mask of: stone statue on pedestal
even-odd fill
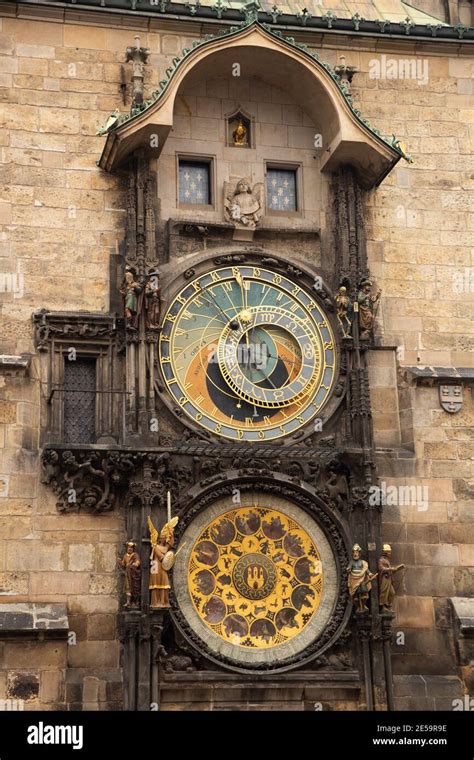
[[[136,280],[133,272],[128,266],[125,272],[124,281],[120,293],[122,294],[124,302],[124,312],[127,328],[134,330],[136,330],[138,326],[139,306],[139,296],[142,292],[142,288]]]
[[[394,574],[405,568],[404,563],[393,567],[391,564],[392,547],[388,544],[384,544],[382,550],[382,554],[378,561],[379,604],[382,612],[391,612],[393,602],[396,594],[393,582],[393,578]]]
[[[140,602],[141,588],[141,561],[139,555],[136,550],[136,543],[132,540],[126,541],[126,552],[122,558],[119,558],[119,563],[124,572],[124,592],[126,596],[126,600],[125,607],[138,607]]]
[[[361,558],[362,548],[356,543],[352,549],[352,560],[347,568],[348,576],[348,587],[350,596],[352,601],[356,606],[356,612],[361,613],[368,612],[367,602],[372,586],[372,580],[376,577],[376,573],[370,573],[367,561]]]
[[[375,295],[371,295],[372,283],[368,278],[361,281],[357,298],[359,316],[360,338],[363,340],[370,340],[373,332],[375,321],[377,305],[381,295],[381,289]]]

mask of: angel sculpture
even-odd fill
[[[178,522],[178,516],[174,517],[165,524],[160,533],[154,526],[150,517],[147,517],[151,541],[150,572],[149,586],[150,594],[150,607],[153,609],[166,609],[170,607],[169,598],[169,591],[170,587],[168,573],[173,565],[175,557],[175,553],[171,550],[174,545],[174,529]]]
[[[252,189],[250,183],[245,179],[240,179],[233,190],[229,183],[225,183],[224,187],[225,199],[225,217],[227,221],[249,227],[256,227],[263,212],[263,183],[257,183]]]

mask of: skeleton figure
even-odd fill
[[[352,303],[347,293],[347,289],[345,286],[341,285],[335,295],[335,299],[337,308],[337,315],[344,337],[350,337],[350,333],[352,321]]]
[[[224,187],[225,197],[225,216],[226,220],[235,224],[243,225],[249,227],[256,227],[263,212],[263,183],[257,183],[252,189],[250,183],[247,179],[241,179],[237,183],[234,190],[227,182]]]

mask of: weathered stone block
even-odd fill
[[[420,697],[422,698],[427,696],[426,689],[426,681],[424,677],[420,675],[398,675],[393,678],[394,684],[394,692],[397,697]]]
[[[115,635],[115,616],[110,614],[95,614],[89,616],[87,622],[87,635],[89,640],[105,640],[114,639]]]
[[[459,554],[457,546],[448,544],[426,544],[416,543],[415,548],[416,564],[421,565],[452,566],[457,566],[459,563]]]
[[[465,542],[468,544],[474,543],[474,524],[462,523],[449,523],[439,526],[440,540],[444,542],[462,544]]]
[[[68,607],[71,613],[76,614],[114,613],[118,610],[118,599],[116,596],[112,597],[108,597],[104,595],[99,596],[91,594],[78,594],[80,595],[75,595],[68,600]]]
[[[6,565],[8,570],[48,570],[59,571],[64,569],[64,563],[63,558],[65,549],[60,543],[47,543],[37,540],[31,540],[26,543],[9,541],[7,548],[7,552]]]
[[[112,544],[100,544],[96,547],[97,567],[98,572],[105,573],[114,571],[117,566],[117,548],[115,544],[117,540],[117,536],[111,536],[111,539],[115,542]]]
[[[441,598],[433,599],[434,603],[435,617],[435,627],[442,630],[450,630],[452,627],[452,614],[449,599]]]
[[[28,672],[29,673],[17,672],[8,673],[6,694],[7,699],[16,700],[20,700],[26,703],[37,700],[39,692],[39,678],[38,673]]]
[[[86,615],[76,614],[69,614],[68,618],[69,620],[69,628],[70,632],[74,634],[75,641],[81,641],[87,639],[87,623],[88,619]]]
[[[60,670],[42,670],[40,676],[40,689],[39,693],[40,701],[46,703],[59,703],[63,698],[63,672]]]
[[[440,527],[436,524],[432,525],[428,524],[409,524],[406,526],[407,536],[407,542],[417,544],[421,543],[428,544],[435,544],[440,542]]]
[[[454,570],[454,591],[453,596],[465,596],[467,597],[474,596],[474,567],[464,567],[462,568],[458,568]]]
[[[434,621],[434,614],[433,601],[432,597],[410,596],[400,596],[396,597],[395,610],[396,614],[395,627],[424,628],[432,628]]]
[[[39,116],[39,132],[50,132],[58,134],[75,134],[79,131],[80,123],[80,112],[57,108],[41,108]]]
[[[0,422],[8,424],[15,423],[16,421],[16,403],[12,402],[2,401],[0,399]]]
[[[10,572],[6,573],[0,573],[0,595],[21,595],[19,594],[28,595],[29,579],[28,574],[25,573]]]
[[[414,596],[453,596],[455,588],[454,575],[454,568],[450,567],[408,567],[405,572],[405,576],[404,580],[407,594]]]
[[[429,694],[435,697],[453,697],[453,698],[461,696],[464,692],[461,680],[456,676],[441,676],[427,675],[425,678],[427,686],[427,690]]]
[[[104,641],[86,641],[84,642],[78,642],[76,646],[68,648],[68,663],[69,667],[91,668],[96,667],[117,667],[119,662],[119,651],[118,642]]]
[[[89,577],[87,573],[67,572],[58,573],[56,572],[40,572],[31,576],[30,583],[30,590],[32,594],[48,594],[49,596],[60,595],[70,595],[83,594],[87,592],[89,585]]]
[[[94,544],[70,544],[68,548],[68,570],[75,571],[83,571],[92,570],[94,566]]]
[[[5,658],[10,668],[14,669],[16,668],[28,670],[45,666],[52,669],[65,667],[66,663],[66,654],[67,646],[66,642],[51,642],[24,641],[20,642],[5,642]]]
[[[109,574],[91,574],[90,581],[90,592],[94,594],[112,594],[116,591],[117,585],[117,579],[115,575]]]
[[[92,48],[102,50],[106,47],[107,32],[107,28],[96,28],[89,26],[65,25],[64,30],[64,46],[69,46],[77,48],[86,49]]]
[[[433,711],[435,708],[435,701],[433,698],[429,697],[422,698],[414,696],[408,696],[404,697],[398,697],[396,700],[396,709],[398,710],[411,712],[422,711]]]
[[[54,47],[46,45],[28,44],[18,43],[16,46],[16,55],[20,57],[24,56],[30,58],[52,59],[55,55],[55,51]]]
[[[474,567],[474,544],[465,544],[459,546],[460,564],[469,566]]]

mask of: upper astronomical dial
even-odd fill
[[[189,282],[172,301],[164,317],[159,346],[161,367],[169,391],[175,403],[191,419],[212,433],[234,440],[256,441],[269,440],[292,434],[316,416],[327,400],[334,382],[336,367],[335,341],[331,326],[323,310],[311,295],[289,278],[261,267],[238,265],[212,270]]]
[[[246,309],[245,318],[237,327],[231,323],[223,330],[218,346],[218,361],[223,376],[229,385],[239,396],[259,406],[271,407],[282,407],[307,395],[319,374],[322,351],[317,338],[309,322],[278,306],[259,306]],[[273,382],[264,385],[263,381],[273,376],[278,358],[282,358],[290,372],[288,376],[279,380],[282,384],[278,386]]]

